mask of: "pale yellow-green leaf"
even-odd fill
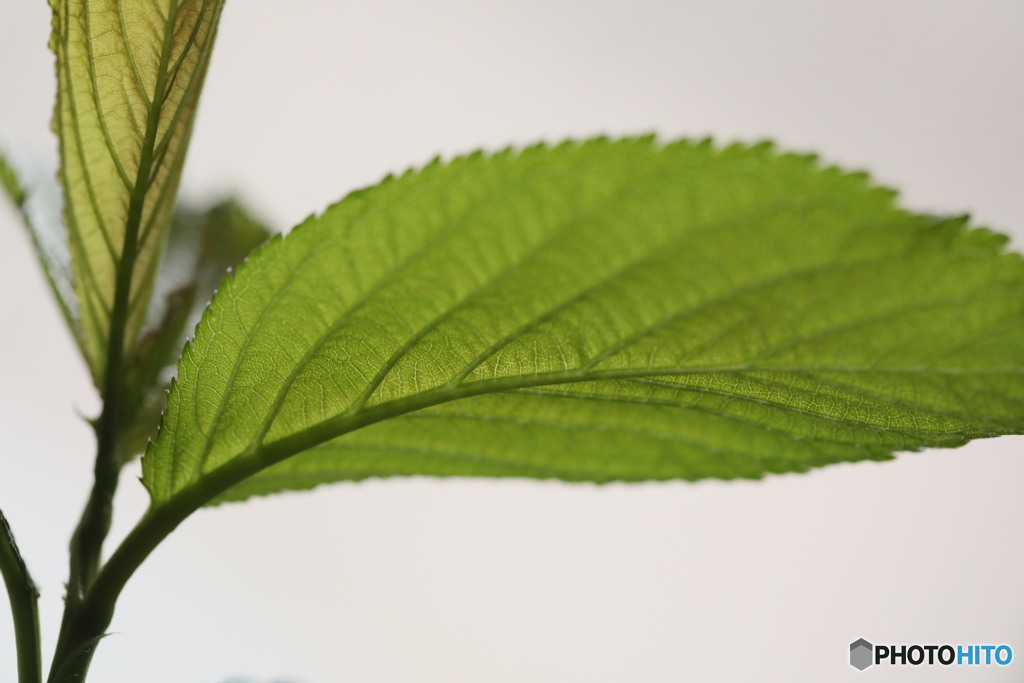
[[[162,244],[181,171],[198,98],[224,0],[51,0],[53,23],[51,46],[56,56],[58,88],[53,127],[60,140],[61,171],[74,277],[86,357],[97,383],[102,376],[115,306],[119,263],[126,261],[121,279],[130,272],[130,290],[122,283],[127,299],[124,312],[125,346],[131,346],[143,323]]]

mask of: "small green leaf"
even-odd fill
[[[1024,431],[1024,261],[1004,251],[1005,237],[967,226],[966,219],[938,220],[896,208],[893,192],[873,186],[865,175],[821,167],[812,157],[777,153],[768,145],[716,148],[709,143],[598,140],[438,162],[353,195],[260,250],[221,289],[180,362],[161,433],[144,458],[144,481],[156,503],[234,499],[331,481],[409,474],[552,477],[577,481],[758,477],[845,461],[888,458],[895,451],[962,444],[969,439]]]
[[[53,23],[51,46],[56,56],[58,88],[53,127],[60,140],[61,178],[65,193],[65,218],[69,229],[73,268],[85,354],[98,385],[102,376],[115,304],[119,265],[126,260],[130,282],[124,316],[125,348],[130,348],[143,325],[169,217],[181,171],[198,97],[209,59],[223,0],[51,0]]]
[[[81,349],[84,343],[78,318],[71,274],[71,257],[67,245],[67,234],[60,220],[60,198],[55,181],[43,182],[36,176],[32,182],[24,182],[6,158],[0,153],[0,184],[20,215],[44,274],[70,331]]]

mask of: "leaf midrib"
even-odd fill
[[[260,470],[324,442],[369,425],[459,399],[485,394],[566,384],[574,384],[604,380],[628,380],[661,377],[757,372],[778,373],[817,372],[889,374],[969,375],[1010,373],[1024,376],[1024,368],[954,368],[888,367],[788,366],[758,366],[734,365],[683,369],[673,368],[655,368],[642,371],[605,371],[581,376],[568,373],[551,373],[540,375],[489,380],[460,385],[455,391],[452,387],[441,387],[374,406],[354,415],[342,414],[289,435],[227,458],[223,465],[202,473],[202,477],[173,492],[158,503],[159,507],[176,498],[186,489],[205,488],[204,482],[228,478],[227,484],[210,492],[208,500],[220,494],[223,490]],[[224,470],[223,477],[210,478],[211,472]],[[238,478],[228,475],[232,470],[239,470]],[[863,423],[844,421],[855,426]],[[169,479],[168,486],[173,487],[173,479]]]
[[[815,372],[895,374],[964,375],[1012,373],[1024,376],[1024,367],[958,368],[927,368],[916,366],[869,367],[808,365],[778,366],[751,366],[740,364],[686,368],[652,368],[641,371],[627,370],[593,372],[585,376],[568,373],[554,373],[480,381],[452,387],[442,387],[367,408],[357,414],[341,414],[293,434],[227,458],[222,465],[202,473],[201,477],[162,498],[154,495],[154,508],[162,507],[182,496],[201,498],[198,507],[253,474],[293,455],[377,422],[456,400],[480,395],[564,384],[586,383],[608,379],[628,380],[667,376],[678,376],[758,371],[780,373]],[[881,428],[852,421],[844,421],[850,424]],[[175,486],[172,478],[167,481],[167,489]],[[219,476],[210,476],[219,471]]]

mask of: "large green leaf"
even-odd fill
[[[56,55],[58,88],[53,127],[60,138],[61,178],[65,193],[65,216],[68,227],[85,355],[98,384],[102,376],[115,306],[119,265],[128,262],[120,277],[126,294],[123,314],[126,346],[131,346],[142,326],[204,76],[223,0],[53,0],[52,48]]]
[[[555,477],[591,481],[755,477],[844,461],[888,458],[893,451],[960,444],[972,438],[1024,431],[1024,261],[1004,249],[1005,238],[957,220],[913,215],[894,206],[894,192],[872,186],[867,176],[821,167],[812,157],[777,153],[768,145],[716,148],[709,143],[599,140],[439,162],[354,194],[257,252],[221,289],[184,354],[160,435],[144,457],[144,481],[158,506],[171,500],[229,499],[347,479],[403,474]]]

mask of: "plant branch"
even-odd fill
[[[66,611],[49,681],[53,683],[83,680],[90,664],[94,648],[90,646],[104,635],[113,617],[116,602],[126,583],[152,551],[189,515],[245,477],[251,475],[254,465],[251,461],[226,465],[181,493],[168,503],[150,509],[123,541],[98,574],[77,609]]]
[[[111,526],[113,501],[123,460],[120,455],[120,442],[123,424],[123,409],[125,390],[122,379],[124,364],[124,346],[127,324],[132,275],[136,254],[138,229],[140,225],[145,192],[135,192],[132,197],[121,258],[118,264],[115,294],[101,394],[103,401],[103,411],[94,425],[97,437],[97,452],[94,470],[94,484],[70,544],[70,567],[64,616],[51,670],[50,680],[65,669],[71,657],[82,659],[79,653],[81,642],[68,642],[70,624],[81,608],[87,591],[99,571],[103,544]],[[84,679],[84,668],[79,679]]]
[[[2,511],[0,511],[0,572],[3,576],[9,598],[15,633],[19,683],[42,683],[41,651],[39,635],[38,602],[39,594],[15,542],[14,536]]]
[[[103,410],[95,425],[97,437],[97,453],[94,472],[94,485],[71,543],[71,561],[68,591],[68,605],[79,603],[98,570],[103,542],[109,530],[112,514],[112,501],[117,485],[122,460],[119,455],[119,438],[121,433],[124,390],[122,379],[124,363],[124,350],[132,276],[137,248],[137,238],[144,201],[144,193],[133,193],[121,259],[118,264],[114,304],[112,312],[107,354],[102,388]]]

